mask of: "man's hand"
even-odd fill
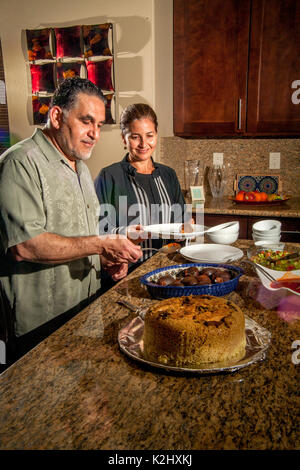
[[[101,242],[101,256],[104,256],[108,262],[119,264],[132,262],[133,263],[137,262],[142,256],[142,251],[140,246],[137,246],[124,235],[114,235],[110,234],[106,236],[100,236]]]
[[[127,275],[128,271],[128,263],[114,264],[109,263],[105,257],[100,255],[101,265],[105,270],[111,276],[114,281],[117,281],[123,278]]]

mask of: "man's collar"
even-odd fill
[[[44,154],[48,161],[53,161],[53,162],[57,161],[62,160],[64,159],[63,155],[58,150],[49,139],[48,139],[40,128],[37,128],[34,133],[32,137],[32,138],[35,142],[40,148]]]
[[[32,138],[39,147],[49,162],[56,162],[61,161],[66,164],[74,171],[70,164],[68,162],[67,158],[63,156],[63,155],[55,146],[51,141],[43,132],[40,128],[36,128]],[[77,169],[81,169],[81,162],[80,159],[77,163]]]

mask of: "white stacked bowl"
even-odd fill
[[[252,227],[252,237],[255,242],[262,241],[270,242],[275,243],[279,243],[281,236],[281,222],[276,220],[266,219],[268,220],[263,220],[256,223]]]
[[[207,234],[208,238],[214,243],[221,244],[231,244],[235,242],[238,238],[239,234],[239,223],[240,222],[236,221],[230,224],[230,226],[229,227],[227,222],[216,227],[216,230],[213,226],[212,231],[208,231]]]

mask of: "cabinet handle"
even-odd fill
[[[240,97],[238,104],[238,130],[241,130],[242,124],[241,126],[242,112],[242,100]]]
[[[288,234],[300,234],[300,232],[298,231],[283,231],[282,229],[281,233]]]

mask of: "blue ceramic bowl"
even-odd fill
[[[236,266],[223,264],[205,263],[188,263],[190,264],[175,265],[161,268],[148,273],[141,277],[141,284],[145,286],[150,294],[155,298],[161,299],[173,297],[178,297],[192,295],[202,295],[223,296],[235,290],[238,284],[240,277],[245,273],[242,269]],[[218,268],[226,268],[236,274],[231,280],[220,283],[203,285],[189,286],[162,286],[152,283],[162,276],[168,274],[175,277],[176,274],[184,268],[192,267],[193,266],[201,268],[210,266]]]

